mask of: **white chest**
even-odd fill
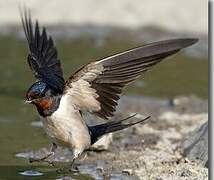
[[[55,143],[72,148],[85,148],[90,146],[90,136],[88,130],[88,129],[78,110],[74,108],[74,107],[70,101],[69,97],[66,96],[68,95],[64,95],[61,100],[60,103],[59,108],[50,116],[44,119],[43,120],[44,129],[48,135]]]

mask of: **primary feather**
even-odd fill
[[[158,63],[165,58],[177,52],[181,49],[193,44],[198,40],[194,39],[172,39],[153,43],[117,54],[99,61],[90,63],[86,65],[80,69],[75,73],[69,79],[66,83],[65,92],[71,97],[74,104],[80,109],[84,109],[94,113],[103,119],[107,119],[112,116],[114,112],[123,89],[127,85],[135,80],[149,69],[154,65]]]
[[[27,38],[29,48],[28,63],[36,79],[40,80],[44,82],[49,85],[49,87],[55,91],[57,93],[62,93],[64,88],[64,84],[63,73],[61,67],[60,60],[58,59],[57,50],[55,46],[51,37],[47,35],[46,30],[47,29],[43,28],[41,33],[38,22],[37,20],[34,27],[33,22],[32,24],[30,13],[25,10],[22,14],[22,23],[26,38]]]

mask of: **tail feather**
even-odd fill
[[[147,122],[145,121],[151,117],[149,116],[147,117],[138,121],[132,123],[128,123],[124,124],[122,123],[125,122],[130,119],[136,116],[138,114],[135,114],[121,120],[111,121],[110,121],[106,123],[93,126],[88,126],[91,138],[91,144],[93,144],[102,136],[109,133],[121,130],[137,124],[140,123]]]

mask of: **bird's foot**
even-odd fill
[[[69,166],[65,166],[56,170],[57,173],[68,172],[78,172],[79,170],[77,165],[67,165]]]
[[[52,165],[53,166],[55,166],[53,162],[54,161],[47,160],[49,157],[53,155],[53,153],[50,153],[41,158],[29,158],[29,162],[31,163],[38,162],[46,162]]]
[[[55,167],[55,165],[53,161],[49,160],[44,160],[44,162],[46,162],[50,165],[54,167]]]

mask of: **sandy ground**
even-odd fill
[[[153,115],[150,121],[144,125],[138,125],[132,128],[115,133],[114,132],[113,141],[107,151],[93,151],[87,152],[85,158],[84,158],[78,162],[78,168],[82,174],[86,173],[89,174],[96,179],[112,177],[114,174],[118,174],[119,179],[147,179],[164,180],[169,179],[178,180],[182,179],[195,180],[203,180],[208,179],[208,169],[202,165],[199,161],[192,162],[183,156],[182,143],[189,133],[208,120],[208,102],[192,96],[193,97],[181,97],[171,100],[161,100],[157,99],[136,97],[123,97],[119,105],[118,113],[114,118],[122,118],[120,113],[127,114],[135,112],[141,113],[136,118],[141,118],[146,115]],[[71,153],[66,150],[59,149],[54,159],[53,160],[57,162],[63,162],[71,160]],[[39,156],[47,149],[40,149],[42,150],[22,154],[22,156],[28,157]]]

